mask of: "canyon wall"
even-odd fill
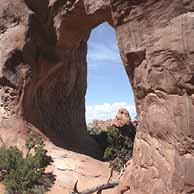
[[[24,122],[27,121],[39,129],[57,145],[81,152],[83,151],[95,155],[98,149],[94,142],[87,136],[85,118],[85,98],[87,83],[87,65],[86,61],[87,47],[87,42],[91,29],[97,25],[105,21],[112,22],[109,3],[102,1],[97,2],[69,1],[28,0],[24,2],[3,1],[1,0],[0,25],[1,32],[0,39],[1,44],[0,53],[1,68],[0,81],[1,108],[0,119],[3,134],[5,128],[15,128],[14,132],[19,130],[25,126]]]
[[[115,1],[112,2],[113,16],[121,55],[134,90],[139,119],[139,123],[135,143],[134,155],[132,163],[124,179],[131,187],[128,193],[133,194],[150,194],[154,193],[169,194],[191,193],[194,189],[194,178],[193,174],[194,164],[194,35],[194,30],[193,26],[194,20],[194,1],[180,1],[176,0],[170,1],[148,1]]]
[[[85,96],[87,85],[87,64],[86,60],[87,48],[87,43],[91,30],[99,24],[106,21],[115,28],[121,57],[134,91],[139,121],[135,144],[133,159],[130,163],[123,178],[123,183],[131,188],[126,193],[135,194],[182,194],[191,193],[194,189],[194,53],[194,2],[190,0],[97,0],[71,0],[67,1],[57,0],[28,0],[22,1],[0,0],[1,5],[0,12],[0,126],[1,141],[8,142],[9,136],[21,138],[22,130],[26,128],[27,123],[33,125],[46,135],[49,139],[57,145],[81,152],[97,154],[98,150],[97,145],[86,135],[85,112]]]

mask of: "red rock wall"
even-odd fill
[[[18,127],[23,126],[23,121],[28,121],[43,132],[47,136],[57,145],[71,149],[96,155],[98,151],[97,145],[89,138],[86,132],[85,113],[85,98],[87,83],[87,64],[86,60],[87,48],[87,42],[91,29],[97,25],[105,21],[112,22],[109,1],[100,1],[95,3],[92,1],[85,2],[81,1],[51,1],[43,0],[41,1],[31,0],[14,4],[11,0],[5,2],[2,6],[0,14],[1,18],[2,30],[0,41],[1,41],[2,52],[0,57],[2,73],[0,83],[2,86],[0,94],[2,97],[0,120],[3,127]],[[15,126],[12,126],[13,122]]]
[[[194,167],[194,77],[194,39],[193,35],[194,31],[193,26],[194,20],[193,5],[193,1],[187,1],[177,0],[167,1],[163,0],[159,1],[150,0],[130,1],[115,1],[112,1],[112,7],[117,36],[122,57],[131,82],[133,86],[140,123],[137,131],[134,154],[132,164],[129,166],[123,181],[131,187],[128,193],[133,194],[152,194],[156,193],[169,194],[191,193],[194,189],[194,177],[193,173]]]

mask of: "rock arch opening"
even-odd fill
[[[38,26],[40,21],[33,15],[30,20],[31,24],[29,35],[32,39],[36,39],[38,45],[34,46],[34,41],[25,45],[25,51],[27,60],[31,60],[30,63],[33,63],[30,68],[31,72],[31,81],[26,85],[25,90],[24,98],[22,102],[23,114],[26,120],[31,123],[43,132],[52,142],[61,147],[64,147],[71,150],[92,155],[99,155],[98,145],[87,134],[85,118],[85,97],[87,85],[87,62],[86,58],[87,52],[87,42],[90,32],[94,27],[103,22],[106,21],[113,25],[110,9],[110,6],[108,2],[104,2],[104,4],[100,6],[80,1],[76,2],[72,1],[70,5],[63,5],[67,7],[72,6],[73,12],[69,11],[69,14],[64,14],[65,10],[60,8],[57,1],[54,3],[52,13],[54,16],[53,20],[48,23]],[[27,55],[34,49],[35,51],[35,56],[38,53],[37,59],[33,59]],[[41,34],[44,33],[44,38]]]
[[[87,64],[87,82],[86,105],[86,117],[87,123],[92,121],[94,119],[98,119],[103,120],[111,119],[115,116],[116,112],[119,107],[126,107],[129,112],[131,117],[134,118],[136,115],[133,90],[132,89],[125,69],[119,53],[117,42],[115,34],[115,30],[106,22],[99,25],[92,30],[88,41]]]
[[[41,2],[42,6],[36,1],[27,0],[20,4],[14,4],[20,10],[24,18],[19,27],[15,29],[15,34],[21,38],[13,37],[13,47],[3,53],[5,57],[5,64],[2,71],[2,85],[7,83],[15,85],[14,87],[7,85],[11,90],[2,91],[2,95],[6,100],[3,105],[2,110],[2,126],[17,128],[26,125],[26,121],[34,126],[42,132],[53,142],[57,145],[63,147],[80,152],[83,152],[96,155],[95,150],[97,145],[88,135],[86,130],[85,113],[85,97],[87,85],[87,61],[86,57],[87,51],[87,43],[91,30],[100,24],[106,21],[113,26],[110,4],[110,1],[102,1],[101,4],[82,1],[73,1],[69,4],[65,0],[62,4],[57,1],[52,1],[49,5],[47,0]],[[17,64],[12,63],[17,53],[21,55],[17,60]],[[48,6],[47,12],[42,16],[42,11]],[[6,38],[4,44],[11,44]],[[20,14],[18,11],[15,16],[17,18]],[[12,126],[13,121],[18,125]]]
[[[114,160],[117,154],[120,161],[124,162],[124,154],[127,159],[132,157],[134,137],[135,137],[136,128],[133,123],[133,120],[136,115],[136,110],[134,100],[134,95],[125,69],[120,56],[114,28],[105,22],[92,29],[88,42],[87,57],[87,82],[86,105],[86,114],[87,130],[90,135],[98,144],[102,153],[102,160]],[[123,138],[127,138],[127,143],[132,145],[127,147],[122,140]],[[108,150],[115,152],[115,156],[108,156]],[[120,140],[120,146],[114,143]],[[114,130],[117,136],[112,135]],[[115,166],[119,165],[118,164],[115,159]],[[120,134],[122,138],[117,139]],[[110,137],[112,137],[113,141],[110,141]],[[123,156],[121,153],[123,150]]]
[[[93,153],[93,144],[86,134],[85,113],[86,71],[86,45],[90,31],[99,24],[106,21],[113,25],[116,31],[121,56],[134,91],[138,115],[140,119],[139,129],[136,138],[132,167],[126,175],[127,186],[131,183],[129,193],[148,193],[152,194],[158,192],[167,194],[176,193],[187,193],[193,191],[194,178],[192,172],[194,165],[193,147],[194,137],[194,82],[193,78],[194,66],[193,60],[194,54],[193,1],[172,0],[174,1],[154,0],[71,0],[67,1],[55,0],[30,0],[20,1],[2,0],[0,15],[0,121],[0,141],[6,144],[10,141],[16,143],[16,139],[22,139],[27,120],[44,133],[54,142],[58,145],[62,145],[79,151],[88,148],[87,152]]]

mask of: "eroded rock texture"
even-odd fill
[[[131,194],[185,194],[194,190],[194,78],[194,2],[190,0],[113,0],[105,0],[28,0],[22,1],[0,0],[0,99],[0,110],[1,134],[7,137],[6,130],[12,128],[13,134],[23,133],[17,129],[24,127],[26,120],[38,128],[50,138],[55,144],[78,150],[84,150],[91,153],[96,145],[86,136],[85,113],[85,100],[87,68],[86,62],[87,40],[92,29],[102,22],[107,21],[115,28],[121,55],[134,91],[139,120],[133,160],[130,165],[123,180],[129,190],[127,192]]]
[[[193,24],[194,20],[193,5],[192,1],[159,1],[119,1],[113,1],[113,13],[120,50],[125,66],[134,89],[140,122],[137,132],[132,166],[126,177],[131,187],[129,194],[142,194],[159,193],[163,194],[190,193],[194,188],[194,178],[193,174],[194,164],[194,149],[193,145],[194,141],[194,106],[193,102],[194,84],[194,52]]]
[[[100,23],[105,21],[112,22],[109,4],[105,1],[98,1],[95,3],[92,1],[49,1],[45,0],[41,1],[27,0],[24,2],[15,2],[11,1],[1,1],[0,23],[1,33],[0,37],[1,47],[1,88],[0,92],[1,96],[1,110],[0,119],[3,127],[12,127],[13,123],[17,123],[16,128],[20,127],[23,123],[23,119],[33,124],[49,137],[55,144],[75,149],[79,151],[83,150],[94,154],[95,147],[94,142],[87,137],[85,119],[85,101],[87,70],[86,62],[87,42],[91,29]]]

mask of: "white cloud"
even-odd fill
[[[110,119],[115,117],[116,113],[119,108],[124,108],[128,109],[129,112],[132,118],[135,116],[136,116],[136,110],[135,105],[129,104],[125,102],[115,102],[111,104],[110,103],[106,103],[97,105],[86,105],[86,117],[87,123],[90,122],[95,119],[105,120]]]

